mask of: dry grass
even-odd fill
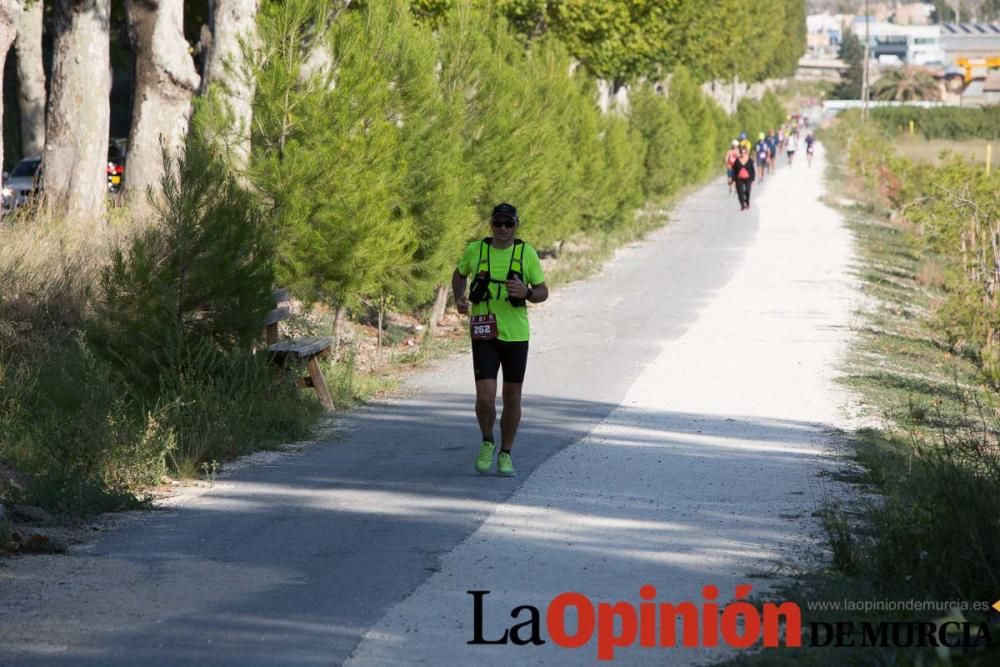
[[[214,350],[192,355],[177,366],[166,362],[156,368],[159,389],[130,384],[123,372],[136,367],[126,356],[98,352],[91,327],[104,316],[94,308],[103,268],[110,263],[113,247],[126,247],[129,235],[144,228],[148,220],[134,220],[127,210],[115,209],[107,221],[87,227],[72,226],[43,216],[20,215],[0,225],[0,456],[31,480],[19,499],[74,516],[132,506],[147,487],[157,482],[164,471],[197,475],[200,463],[227,460],[242,453],[305,437],[319,408],[289,382],[276,383],[274,369],[245,350]],[[132,282],[124,287],[148,294],[157,288]],[[122,330],[123,339],[133,340],[132,331]]]
[[[943,288],[945,284],[945,267],[940,261],[934,258],[924,258],[919,265],[916,278],[919,285],[926,288],[939,289]]]
[[[916,136],[899,135],[892,143],[893,147],[899,155],[918,161],[940,164],[942,153],[948,152],[981,164],[985,164],[987,145],[992,142],[981,139],[959,140],[936,139],[929,140]],[[992,160],[994,169],[998,166],[999,158],[995,153]],[[993,146],[994,153],[1000,150],[1000,144]]]
[[[30,219],[22,218],[13,223],[0,225],[0,358],[21,358],[44,353],[53,345],[58,346],[78,331],[82,324],[97,275],[109,256],[109,248],[120,239],[117,228],[106,225],[82,227],[73,227],[61,221],[40,215]]]

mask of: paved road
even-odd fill
[[[758,192],[752,212],[742,214],[720,180],[686,198],[669,226],[621,253],[598,277],[565,289],[533,313],[534,335],[525,391],[524,421],[515,452],[518,478],[480,477],[471,472],[478,436],[472,413],[470,361],[457,358],[412,378],[403,397],[370,405],[342,420],[334,436],[279,462],[245,468],[201,495],[134,521],[65,556],[14,560],[0,571],[0,665],[241,665],[425,664],[576,664],[594,659],[593,642],[577,652],[553,647],[472,647],[471,589],[491,590],[487,613],[497,632],[517,604],[544,606],[558,592],[575,589],[600,600],[637,600],[640,585],[654,584],[662,601],[695,600],[704,583],[716,583],[724,600],[748,573],[777,569],[814,528],[808,517],[823,491],[814,474],[831,460],[826,429],[837,420],[841,396],[830,380],[843,343],[852,296],[845,278],[850,242],[835,213],[818,204],[822,163],[782,170]],[[618,654],[625,662],[685,664],[710,656],[696,650],[633,649]]]

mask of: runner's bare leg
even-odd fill
[[[511,451],[521,417],[521,403],[522,383],[503,382],[503,410],[501,418],[501,450]]]
[[[476,381],[476,398],[475,411],[482,435],[492,434],[494,425],[496,421],[496,409],[497,379],[485,379]]]

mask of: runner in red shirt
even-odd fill
[[[741,147],[739,156],[733,166],[734,177],[736,189],[742,211],[750,209],[750,193],[751,185],[756,176],[753,158],[745,147]]]
[[[732,195],[734,183],[733,164],[739,156],[739,142],[737,139],[733,139],[731,143],[730,149],[726,152],[725,159],[726,172],[730,195]]]

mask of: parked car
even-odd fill
[[[2,187],[2,205],[5,210],[12,210],[24,204],[33,196],[42,191],[41,174],[41,158],[37,156],[21,159],[4,179]],[[106,170],[109,194],[116,195],[121,192],[126,160],[125,140],[118,139],[110,142],[108,149]]]
[[[4,210],[12,210],[24,204],[35,194],[41,191],[41,186],[39,181],[41,160],[38,156],[25,158],[18,162],[3,181],[2,188],[2,201]]]

